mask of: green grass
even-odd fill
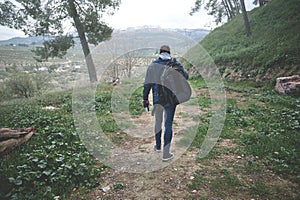
[[[254,184],[249,185],[249,190],[250,194],[255,195],[257,195],[261,197],[268,197],[270,195],[268,186],[261,180],[258,180],[253,183]]]
[[[34,54],[31,50],[35,48],[37,46],[33,45],[29,45],[28,47],[16,46],[7,46],[1,45],[0,48],[0,63],[4,66],[6,66],[11,69],[16,69],[16,68],[20,69],[22,68],[28,71],[28,67],[32,68],[30,67],[34,67],[34,68],[42,66],[47,66],[47,64],[38,62],[34,59]],[[57,58],[52,59],[48,60],[52,63],[49,67],[50,67],[56,64],[67,61],[67,59],[71,58],[75,62],[82,62],[84,58],[82,50],[79,48],[71,48],[63,59]]]
[[[229,172],[228,171],[228,170],[224,168],[219,172],[221,172],[219,176],[212,180],[211,185],[212,190],[218,192],[216,193],[221,193],[226,192],[226,193],[230,192],[231,193],[240,189],[238,188],[241,187],[241,184],[238,178],[234,175]]]
[[[0,127],[16,128],[25,127],[36,127],[36,132],[29,141],[15,148],[8,156],[0,158],[0,180],[1,184],[0,193],[1,199],[52,199],[56,196],[60,196],[63,199],[68,199],[68,196],[74,188],[93,188],[98,185],[100,171],[104,170],[105,166],[96,162],[82,143],[74,125],[72,109],[72,91],[66,91],[64,92],[53,92],[47,93],[28,99],[15,99],[8,101],[1,102],[0,113]],[[124,136],[123,134],[110,134],[110,132],[116,132],[119,128],[114,119],[111,113],[111,91],[109,86],[103,85],[97,90],[95,96],[95,109],[101,128],[110,138],[117,145]],[[47,110],[43,108],[47,106],[54,106],[56,110]],[[90,108],[91,106],[87,104],[82,108]]]
[[[239,15],[227,23],[220,27],[215,29],[200,42],[200,43],[213,58],[215,62],[220,67],[220,71],[224,72],[224,66],[230,66],[234,71],[242,70],[242,79],[254,78],[258,76],[262,77],[266,74],[271,73],[276,76],[281,70],[285,69],[285,75],[295,74],[299,73],[299,51],[300,35],[298,34],[300,17],[298,10],[300,3],[298,0],[292,0],[288,3],[283,0],[274,0],[265,6],[254,9],[248,13],[252,34],[250,38],[246,37],[243,16]]]
[[[241,160],[241,164],[233,167],[234,162],[228,161],[222,167],[210,168],[208,172],[202,168],[195,172],[193,181],[189,184],[189,188],[193,190],[198,190],[205,187],[213,196],[223,197],[234,196],[241,192],[254,198],[254,196],[267,199],[273,197],[277,199],[285,198],[285,189],[278,185],[272,185],[264,179],[266,168],[281,176],[290,177],[288,179],[295,183],[299,183],[300,165],[299,147],[300,141],[300,125],[300,114],[298,111],[300,100],[297,98],[276,94],[272,88],[264,87],[258,87],[246,82],[234,83],[227,83],[228,90],[246,98],[242,102],[240,98],[227,98],[226,118],[223,130],[220,138],[220,142],[225,139],[230,140],[237,147],[223,147],[215,146],[206,158],[196,159],[205,166],[212,166],[208,164],[216,159],[221,159],[227,155],[242,155],[246,156],[246,160]],[[203,123],[198,128],[195,139],[191,145],[200,148],[205,136],[209,121],[210,113],[201,117]],[[290,193],[286,195],[291,199],[296,198]],[[204,109],[207,104],[199,104],[200,108]],[[249,182],[249,177],[254,180]]]
[[[130,113],[132,116],[136,116],[141,115],[144,110],[142,106],[141,105],[141,98],[143,87],[141,87],[137,88],[131,95],[130,98],[129,107]]]
[[[223,26],[214,30],[199,43],[208,51],[219,67],[220,72],[224,73],[227,66],[231,67],[235,72],[242,71],[241,79],[248,79],[250,74],[250,80],[237,83],[225,82],[228,94],[239,94],[239,97],[231,97],[227,99],[226,119],[220,141],[228,139],[239,147],[215,147],[208,156],[198,161],[205,166],[194,172],[194,179],[187,184],[190,190],[207,190],[202,196],[196,199],[210,199],[211,194],[223,199],[242,193],[252,198],[263,199],[294,199],[291,195],[278,186],[273,186],[263,178],[267,168],[281,176],[288,177],[294,183],[299,183],[300,177],[300,144],[300,115],[299,111],[300,99],[276,94],[271,87],[277,75],[271,77],[272,82],[255,82],[255,77],[269,73],[284,70],[284,76],[300,72],[299,47],[300,37],[298,33],[300,17],[298,10],[299,1],[293,0],[288,2],[281,0],[274,0],[266,6],[254,9],[249,15],[253,35],[248,39],[244,34],[243,16],[239,16]],[[98,186],[100,174],[107,166],[98,163],[90,155],[81,142],[74,125],[72,110],[72,95],[70,91],[64,92],[46,92],[29,99],[8,99],[1,98],[0,114],[0,127],[8,127],[13,128],[34,126],[37,131],[29,141],[18,147],[6,157],[0,158],[0,199],[53,199],[55,195],[67,200],[74,187],[84,193]],[[127,135],[122,133],[117,134],[123,124],[117,124],[113,115],[112,94],[113,88],[108,84],[100,84],[97,88],[95,95],[95,105],[83,104],[83,108],[95,108],[100,127],[113,142],[118,145]],[[199,148],[204,141],[209,123],[211,101],[206,90],[207,86],[201,75],[190,75],[189,81],[194,90],[204,90],[201,94],[191,99],[186,105],[197,105],[209,113],[198,116],[193,116],[193,120],[200,121],[200,125],[184,132],[186,136],[178,144],[184,146],[191,143],[189,139],[195,133],[195,138],[192,143],[191,148]],[[27,66],[31,70],[37,66],[28,48],[1,47],[0,52],[1,64],[10,68],[0,72],[0,78],[3,79],[23,65],[24,70]],[[133,91],[129,99],[129,114],[134,117],[140,115],[143,111],[141,104],[141,87]],[[232,154],[237,155],[245,155],[245,159],[235,166],[233,160],[229,160],[221,166],[211,166],[214,161]],[[118,190],[123,189],[124,185],[120,183],[115,183],[113,189]],[[0,97],[6,97],[8,92],[0,87]],[[57,110],[43,110],[44,106],[56,106]],[[75,56],[78,60],[83,58]],[[249,182],[249,177],[254,180]]]
[[[48,96],[47,104],[44,97],[33,98],[25,101],[23,99],[7,102],[1,106],[0,110],[1,114],[0,127],[18,128],[21,127],[36,127],[36,132],[28,142],[18,147],[7,156],[1,158],[0,167],[1,185],[0,196],[6,199],[53,199],[55,195],[63,198],[67,198],[68,194],[74,188],[84,186],[89,188],[93,187],[97,184],[99,173],[104,167],[97,166],[95,161],[86,150],[84,146],[81,142],[74,126],[70,105],[71,97],[69,92],[65,92]],[[60,109],[54,110],[46,110],[41,108],[46,104],[57,106]]]
[[[6,64],[11,65],[9,64],[14,64],[13,67],[19,67],[19,65],[27,63],[36,63],[34,59],[33,58],[34,54],[29,50],[32,48],[28,47],[23,47],[5,46],[1,46],[0,51],[0,58],[1,64],[7,65]],[[7,59],[8,58],[10,59]]]
[[[280,200],[283,191],[275,188],[256,176],[263,176],[266,167],[283,176],[291,176],[295,182],[299,181],[299,119],[299,99],[291,97],[279,95],[266,87],[262,88],[245,82],[231,84],[227,84],[228,90],[246,98],[241,107],[239,98],[232,97],[227,99],[227,113],[223,131],[220,140],[229,139],[238,145],[237,147],[215,147],[207,157],[198,161],[204,164],[209,163],[210,159],[218,159],[225,155],[231,154],[248,156],[246,160],[239,165],[233,167],[234,161],[229,159],[223,167],[211,168],[207,171],[200,169],[195,172],[194,178],[189,185],[189,189],[209,188],[210,192],[220,197],[225,197],[238,191],[254,196],[270,198],[274,191]],[[99,185],[99,173],[107,166],[99,165],[89,154],[80,140],[73,123],[72,106],[72,91],[47,93],[28,99],[18,99],[2,102],[0,109],[1,115],[0,126],[13,128],[34,126],[37,130],[36,134],[26,143],[17,148],[7,157],[1,158],[0,166],[1,184],[6,187],[1,187],[0,194],[8,199],[35,199],[39,198],[52,199],[55,195],[67,200],[73,188],[79,188],[86,191]],[[95,110],[102,129],[117,146],[127,135],[122,133],[116,134],[120,129],[113,116],[111,103],[112,89],[107,83],[98,86],[95,95]],[[195,116],[195,120],[202,121],[199,126],[186,131],[183,138],[178,144],[185,146],[192,143],[191,148],[200,147],[205,137],[211,115],[208,109],[208,113],[200,116]],[[133,117],[139,114],[141,87],[131,95],[130,100],[132,106],[130,112]],[[197,96],[194,101],[202,110],[210,107],[210,99],[205,96]],[[56,106],[57,110],[49,110],[41,109],[46,106]],[[249,176],[255,178],[252,183],[244,183]],[[202,79],[193,81],[195,85],[203,85]],[[123,186],[117,184],[115,189],[117,190]],[[209,177],[203,176],[208,172]],[[194,138],[193,142],[188,138]]]
[[[197,89],[206,88],[207,86],[204,80],[201,75],[197,74],[192,74],[194,75],[190,75],[189,78],[189,82],[191,86],[193,89]]]

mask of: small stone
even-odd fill
[[[110,190],[110,186],[105,186],[107,187],[103,187],[102,190],[104,192],[106,192]]]
[[[196,177],[192,176],[191,175],[190,180],[194,180],[194,178]]]
[[[243,158],[241,156],[237,156],[238,160],[239,159]]]
[[[197,193],[197,190],[193,190],[192,193]]]

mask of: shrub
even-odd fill
[[[44,90],[48,85],[50,78],[44,74],[40,72],[38,72],[33,74],[21,73],[15,73],[11,75],[8,79],[4,81],[4,87],[3,85],[1,89],[0,87],[0,95],[5,94],[7,99],[10,96],[24,97],[27,98],[34,96],[36,92]]]
[[[17,96],[28,98],[34,95],[35,89],[34,83],[31,78],[29,74],[23,73],[18,74],[14,73],[5,83],[8,90],[9,89],[13,95],[19,95]]]

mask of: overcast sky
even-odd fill
[[[113,16],[108,16],[105,20],[109,25],[115,29],[124,29],[129,27],[142,26],[158,26],[162,28],[200,28],[211,29],[215,27],[212,17],[207,15],[205,11],[198,12],[191,16],[190,17],[189,13],[194,4],[195,0],[127,0],[121,0],[121,4],[119,8]],[[0,40],[4,40],[8,39],[12,37],[21,36],[25,35],[20,31],[10,29],[0,26]],[[253,8],[252,4],[253,0],[245,0],[247,11]]]

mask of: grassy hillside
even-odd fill
[[[86,73],[82,71],[73,71],[73,67],[81,64],[81,51],[74,49],[65,59],[49,62],[49,70],[43,72],[35,71],[41,65],[35,63],[31,56],[30,47],[1,46],[0,54],[0,127],[11,128],[35,127],[36,132],[28,142],[14,148],[11,153],[0,158],[0,200],[55,199],[67,200],[88,199],[261,199],[300,199],[299,185],[300,181],[300,117],[299,113],[300,99],[290,96],[277,94],[271,87],[259,87],[251,81],[232,82],[224,81],[226,86],[226,116],[222,132],[216,145],[207,157],[200,159],[197,155],[206,136],[213,114],[218,107],[213,107],[211,96],[207,83],[197,75],[191,75],[189,80],[195,94],[186,105],[180,105],[174,123],[174,141],[182,136],[182,142],[193,140],[189,149],[182,155],[175,154],[179,160],[156,172],[142,173],[122,173],[112,165],[96,159],[87,149],[81,139],[76,124],[73,95],[72,90],[52,91],[54,87],[64,89],[74,81],[75,73]],[[299,0],[273,0],[268,5],[253,10],[249,14],[252,30],[252,37],[246,38],[242,16],[238,16],[227,24],[213,31],[200,43],[215,60],[224,76],[232,76],[228,73],[241,73],[242,78],[258,79],[266,78],[270,80],[280,75],[298,74],[300,69],[300,34],[296,31],[300,30],[300,15],[296,12],[300,4]],[[144,112],[141,103],[141,87],[131,94],[128,107],[131,115],[125,123],[118,123],[117,111],[113,98],[118,101],[115,88],[112,84],[100,83],[95,92],[95,103],[83,102],[82,107],[94,111],[99,122],[99,127],[116,146],[134,153],[152,153],[154,138],[135,138],[124,129],[133,122],[152,123]],[[45,84],[52,85],[39,90],[31,98],[19,98],[6,88],[4,79],[13,77],[19,80],[18,73],[32,79],[35,87]],[[86,135],[95,135],[86,129]],[[177,149],[176,143],[172,142],[172,148]],[[195,61],[200,57],[196,50]],[[196,128],[192,126],[193,122],[199,123]],[[165,40],[165,36],[157,33],[160,37]],[[98,145],[97,140],[90,140]],[[181,124],[185,126],[180,132]],[[141,132],[147,129],[142,126]],[[130,82],[121,81],[125,85]],[[83,120],[90,123],[88,118]],[[47,83],[48,76],[51,81]]]
[[[222,69],[221,72],[225,72],[224,69],[230,67],[233,71],[241,73],[243,78],[247,78],[251,77],[260,80],[265,79],[270,80],[275,77],[281,75],[285,75],[296,74],[300,72],[300,59],[299,55],[300,51],[300,36],[299,32],[300,28],[300,15],[299,10],[300,4],[300,0],[292,0],[288,1],[280,0],[274,0],[263,7],[256,8],[248,13],[252,34],[248,39],[245,33],[245,29],[242,15],[238,15],[231,21],[213,31],[203,39],[200,43],[214,59],[216,64]],[[229,76],[228,70],[223,76]]]

